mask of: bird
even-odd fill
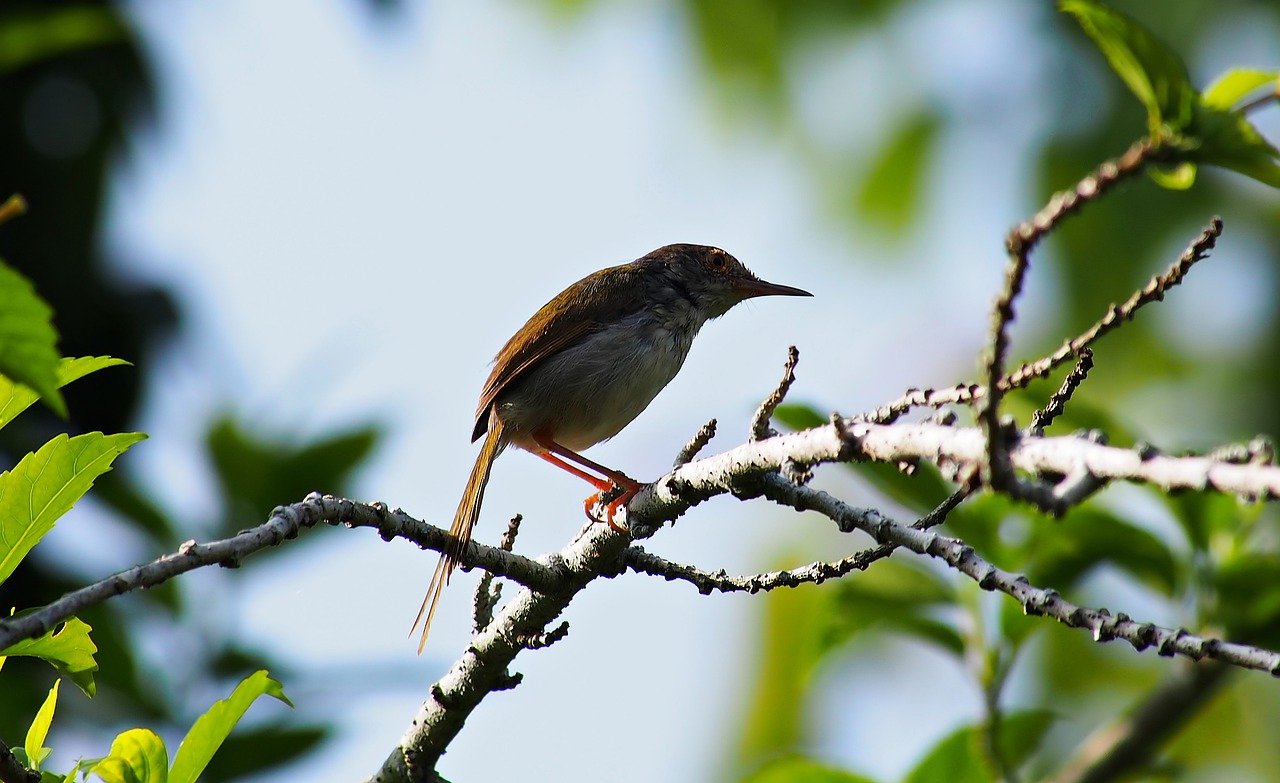
[[[410,635],[422,624],[418,653],[422,653],[441,595],[475,529],[494,460],[509,446],[525,450],[592,484],[599,491],[583,502],[589,516],[592,505],[607,498],[606,521],[617,530],[612,517],[643,485],[622,473],[582,456],[579,452],[611,438],[632,422],[679,372],[701,327],[746,299],[764,296],[813,296],[805,290],[763,281],[732,255],[715,246],[670,243],[631,262],[599,270],[575,282],[538,310],[506,343],[495,358],[476,407],[472,440],[484,440],[452,522],[449,542],[440,557]]]

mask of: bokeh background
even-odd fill
[[[813,300],[755,300],[705,328],[683,372],[636,423],[591,456],[640,477],[656,477],[706,418],[720,419],[720,447],[741,441],[753,406],[773,386],[790,343],[802,350],[795,399],[848,414],[875,407],[912,385],[944,385],[973,377],[1009,224],[1143,133],[1143,114],[1083,36],[1048,4],[1009,0],[665,0],[439,0],[435,2],[10,2],[0,9],[0,194],[24,192],[32,213],[0,230],[0,255],[24,271],[56,309],[65,355],[110,354],[134,361],[69,389],[73,429],[150,432],[0,591],[0,604],[29,606],[197,538],[221,536],[260,522],[271,508],[317,489],[384,501],[437,524],[448,521],[475,454],[468,442],[473,404],[493,353],[534,309],[576,278],[673,241],[724,246],[764,278],[813,290]],[[518,661],[524,684],[485,700],[441,766],[453,779],[732,781],[769,755],[796,749],[878,779],[899,779],[941,736],[981,716],[982,697],[963,661],[915,638],[845,632],[797,661],[795,618],[808,616],[816,588],[776,597],[700,597],[692,588],[631,575],[594,586],[572,605],[568,640]],[[116,730],[148,724],[175,743],[193,718],[248,670],[268,665],[298,706],[257,705],[208,779],[346,780],[372,773],[466,639],[474,574],[454,583],[424,657],[406,636],[434,557],[367,531],[321,530],[227,572],[204,572],[91,613],[102,669],[97,700],[65,690],[52,735],[55,768],[103,752]],[[1277,317],[1280,200],[1260,185],[1206,170],[1193,190],[1174,194],[1139,181],[1069,225],[1037,258],[1015,330],[1016,354],[1029,358],[1082,327],[1171,259],[1215,212],[1228,223],[1221,247],[1167,302],[1103,345],[1081,404],[1127,432],[1175,451],[1280,430],[1280,334]],[[1011,675],[1010,702],[1059,708],[1058,755],[1164,675],[1169,665],[1049,628]],[[745,573],[854,551],[820,520],[723,498],[703,505],[650,546],[674,560]],[[1197,85],[1233,65],[1280,66],[1280,8],[1269,0],[1181,0],[1173,4],[1120,3],[1184,54]],[[1190,773],[1273,780],[1279,698],[1263,675],[1242,675],[1215,697],[1236,744],[1210,734],[1222,715],[1196,720],[1183,740]],[[584,485],[514,451],[498,462],[478,536],[492,542],[515,512],[526,516],[517,550],[534,555],[560,546],[578,529]],[[1123,566],[1088,564],[1070,575],[1071,596],[1172,625],[1194,622],[1186,591],[1152,589]],[[0,734],[15,738],[49,687],[51,674],[19,659],[6,665]],[[1182,556],[1168,511],[1149,494],[1115,489],[1101,499]],[[854,502],[909,513],[852,472],[830,468],[819,480]],[[3,451],[20,454],[68,425],[30,413],[4,432]],[[1280,139],[1280,110],[1256,117],[1271,140]]]

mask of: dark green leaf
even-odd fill
[[[872,779],[801,756],[788,756],[766,764],[753,773],[742,779],[741,783],[873,783]]]
[[[165,783],[168,779],[168,765],[166,748],[160,737],[148,729],[134,728],[119,734],[112,743],[109,755],[92,766],[91,771],[99,776],[107,783]]]
[[[847,463],[851,469],[890,499],[919,514],[927,513],[948,497],[954,489],[942,476],[938,468],[931,463],[921,461],[915,466],[909,476],[893,464],[877,462],[863,462]]]
[[[0,652],[0,661],[9,656],[30,656],[45,660],[70,679],[87,695],[91,697],[97,692],[93,674],[99,669],[95,656],[97,649],[89,634],[92,628],[73,616],[60,626],[38,638],[20,641]]]
[[[905,779],[905,783],[988,783],[1000,777],[986,748],[985,727],[981,724],[974,724],[955,731],[936,745]],[[1046,710],[1030,710],[1005,715],[1000,724],[998,733],[1001,756],[1007,764],[1016,768],[1036,750],[1054,719],[1054,714]]]
[[[329,729],[317,726],[305,727],[284,727],[276,725],[263,727],[241,728],[228,737],[206,768],[201,781],[233,781],[252,776],[264,776],[274,769],[297,760],[315,749],[330,735]]]
[[[878,153],[856,192],[855,201],[858,212],[872,224],[889,232],[901,234],[919,214],[922,198],[942,123],[936,111],[924,110],[910,116],[891,133],[888,143]]]
[[[227,505],[225,524],[228,529],[240,529],[247,519],[262,519],[284,498],[299,499],[313,491],[343,494],[350,476],[372,451],[381,436],[381,429],[375,426],[363,426],[310,442],[298,443],[262,439],[230,418],[223,418],[212,426],[207,438],[207,444]]]
[[[29,280],[0,260],[0,374],[27,386],[39,395],[54,412],[65,418],[66,405],[58,389],[57,372],[59,357],[56,347],[58,336],[52,324],[52,309],[37,295]]]
[[[1186,154],[1193,160],[1233,170],[1276,188],[1280,188],[1280,152],[1262,136],[1246,117],[1232,111],[1216,108],[1200,103],[1196,106],[1194,127],[1190,131],[1198,143]]]
[[[1226,628],[1225,637],[1232,639],[1239,639],[1273,648],[1280,645],[1280,554],[1264,552],[1244,552],[1219,567],[1212,576],[1217,592],[1217,622]]]
[[[1063,589],[1069,588],[1098,565],[1109,563],[1167,595],[1173,595],[1179,583],[1177,559],[1165,544],[1158,537],[1092,504],[1072,510],[1065,519],[1055,525],[1035,526],[1030,549],[1030,561],[1027,569],[1033,582]]]
[[[112,461],[131,446],[147,437],[140,433],[124,433],[109,436],[96,432],[69,438],[65,434],[57,436],[34,453],[26,455],[13,470],[0,474],[0,583],[7,578],[36,543],[53,528],[55,521],[73,506],[92,486],[95,479],[110,469]]]
[[[1074,17],[1086,33],[1100,49],[1112,68],[1147,109],[1149,130],[1154,137],[1162,136],[1166,127],[1177,134],[1191,121],[1195,92],[1182,59],[1177,54],[1130,17],[1093,0],[1061,0],[1059,8]]]
[[[55,370],[55,382],[58,388],[106,367],[130,364],[123,360],[105,356],[92,357],[61,358]],[[0,374],[0,428],[2,428],[38,399],[39,395],[26,385],[15,383]]]
[[[183,740],[177,751],[168,783],[194,783],[228,735],[253,702],[260,696],[269,695],[291,706],[279,682],[270,678],[263,669],[244,679],[227,699],[216,702],[211,708],[198,718]]]
[[[775,419],[787,428],[794,430],[802,430],[820,426],[829,422],[828,418],[824,416],[813,406],[801,403],[784,403],[775,410]]]
[[[835,599],[823,606],[828,614],[823,642],[826,648],[841,644],[866,631],[891,630],[933,644],[956,655],[963,655],[964,643],[961,633],[950,623],[930,614],[935,607],[949,605],[955,601],[955,592],[951,584],[927,567],[907,561],[884,560],[865,572],[853,575],[836,583],[834,587]]]

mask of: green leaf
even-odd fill
[[[1213,575],[1213,583],[1217,592],[1215,621],[1227,630],[1223,636],[1273,648],[1280,644],[1280,554],[1265,552],[1245,552],[1221,565]]]
[[[942,122],[937,113],[931,110],[924,110],[908,117],[893,132],[888,142],[877,154],[854,196],[857,211],[871,223],[888,232],[901,235],[918,215],[927,177],[937,144]]]
[[[843,643],[864,632],[885,629],[901,633],[935,645],[960,657],[964,652],[964,639],[954,625],[929,614],[934,608],[952,605],[957,596],[951,584],[929,568],[909,561],[885,560],[867,571],[836,583],[833,588],[836,598],[827,604],[829,629],[824,635],[824,647],[828,649]]]
[[[904,783],[989,783],[999,777],[986,750],[985,727],[981,724],[974,724],[957,730],[939,742],[905,779]],[[1037,749],[1054,718],[1053,713],[1046,710],[1030,710],[1005,715],[1000,724],[998,735],[1001,755],[1007,764],[1016,768]]]
[[[0,18],[0,74],[22,66],[78,49],[125,40],[127,31],[117,10],[87,4],[66,7],[43,9],[36,13],[24,12],[7,14]]]
[[[1066,589],[1101,563],[1110,563],[1168,596],[1175,592],[1179,583],[1178,560],[1164,542],[1153,534],[1093,505],[1076,508],[1056,526],[1042,525],[1033,528],[1033,539],[1029,545],[1030,559],[1027,569],[1032,582]]]
[[[0,584],[7,578],[36,543],[53,528],[55,521],[91,488],[95,479],[109,470],[114,459],[130,447],[146,437],[142,432],[110,435],[94,432],[70,438],[64,434],[57,436],[34,453],[26,455],[13,470],[0,474]]]
[[[1173,167],[1151,166],[1148,170],[1148,174],[1157,184],[1170,190],[1186,190],[1191,188],[1196,180],[1197,168],[1195,164],[1190,162],[1183,162]]]
[[[775,410],[774,418],[784,426],[793,430],[802,430],[820,426],[828,423],[828,419],[820,413],[814,406],[802,403],[784,403]]]
[[[0,663],[7,656],[26,656],[40,658],[51,664],[61,673],[70,679],[88,696],[93,697],[97,691],[94,676],[99,666],[94,656],[98,649],[89,636],[91,627],[76,617],[72,617],[60,626],[38,638],[20,641],[0,652]]]
[[[194,783],[233,728],[253,702],[261,695],[269,695],[293,707],[284,693],[280,683],[270,678],[265,670],[261,670],[245,678],[227,699],[216,702],[207,712],[198,718],[179,746],[170,776],[171,783]]]
[[[106,367],[130,364],[123,360],[105,356],[94,357],[62,358],[55,369],[55,383],[60,388],[69,383]],[[0,376],[0,428],[2,428],[40,397],[26,385],[15,383],[4,376]]]
[[[1130,17],[1092,0],[1061,0],[1060,9],[1073,16],[1101,51],[1112,68],[1147,109],[1149,130],[1153,137],[1163,137],[1166,128],[1176,133],[1185,128],[1192,118],[1192,110],[1196,93],[1190,81],[1185,64],[1176,53]]]
[[[1201,94],[1201,103],[1208,107],[1229,111],[1251,93],[1268,84],[1274,84],[1280,80],[1280,71],[1266,71],[1254,69],[1231,69],[1224,73],[1209,87]]]
[[[1246,117],[1234,112],[1198,103],[1196,108],[1193,132],[1198,144],[1186,154],[1193,160],[1233,170],[1276,188],[1280,188],[1280,152],[1262,136]]]
[[[954,491],[936,466],[928,462],[921,461],[914,466],[909,476],[893,464],[881,462],[865,462],[847,463],[849,468],[873,485],[878,490],[894,501],[919,514],[927,513],[949,496]]]
[[[148,729],[134,728],[119,734],[112,743],[109,755],[92,766],[90,770],[108,783],[165,783],[168,779],[168,764],[166,748],[161,738]]]
[[[749,775],[742,779],[741,783],[873,783],[873,779],[841,769],[823,764],[813,759],[801,756],[787,756],[768,763]]]
[[[39,771],[44,759],[51,753],[51,749],[43,746],[54,715],[59,687],[61,679],[54,683],[27,732],[24,745],[28,766],[33,770]]]
[[[56,347],[58,336],[52,324],[53,310],[38,296],[29,280],[0,260],[0,374],[28,386],[40,395],[54,412],[63,417],[67,415],[65,403],[58,389],[56,374],[59,357]]]
[[[763,617],[757,643],[752,646],[757,656],[756,670],[749,680],[747,706],[743,714],[739,752],[739,768],[752,768],[763,760],[793,751],[802,744],[809,683],[825,649],[822,638],[829,611],[823,605],[830,599],[827,587],[802,586],[795,589],[770,591],[763,599]],[[780,568],[795,564],[781,559],[774,564]]]
[[[224,522],[229,530],[238,530],[246,519],[264,518],[282,497],[302,497],[313,490],[341,495],[350,476],[372,451],[381,437],[381,429],[375,426],[363,426],[311,441],[298,443],[282,439],[269,440],[261,436],[262,427],[248,428],[228,416],[213,424],[207,438],[207,445],[227,504]]]

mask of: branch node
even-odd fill
[[[794,346],[788,346],[788,357],[785,363],[783,375],[778,384],[769,396],[764,400],[755,413],[752,419],[749,431],[751,441],[760,441],[777,435],[778,433],[770,427],[770,421],[777,408],[783,401],[795,379],[794,371],[798,361],[798,349]]]

